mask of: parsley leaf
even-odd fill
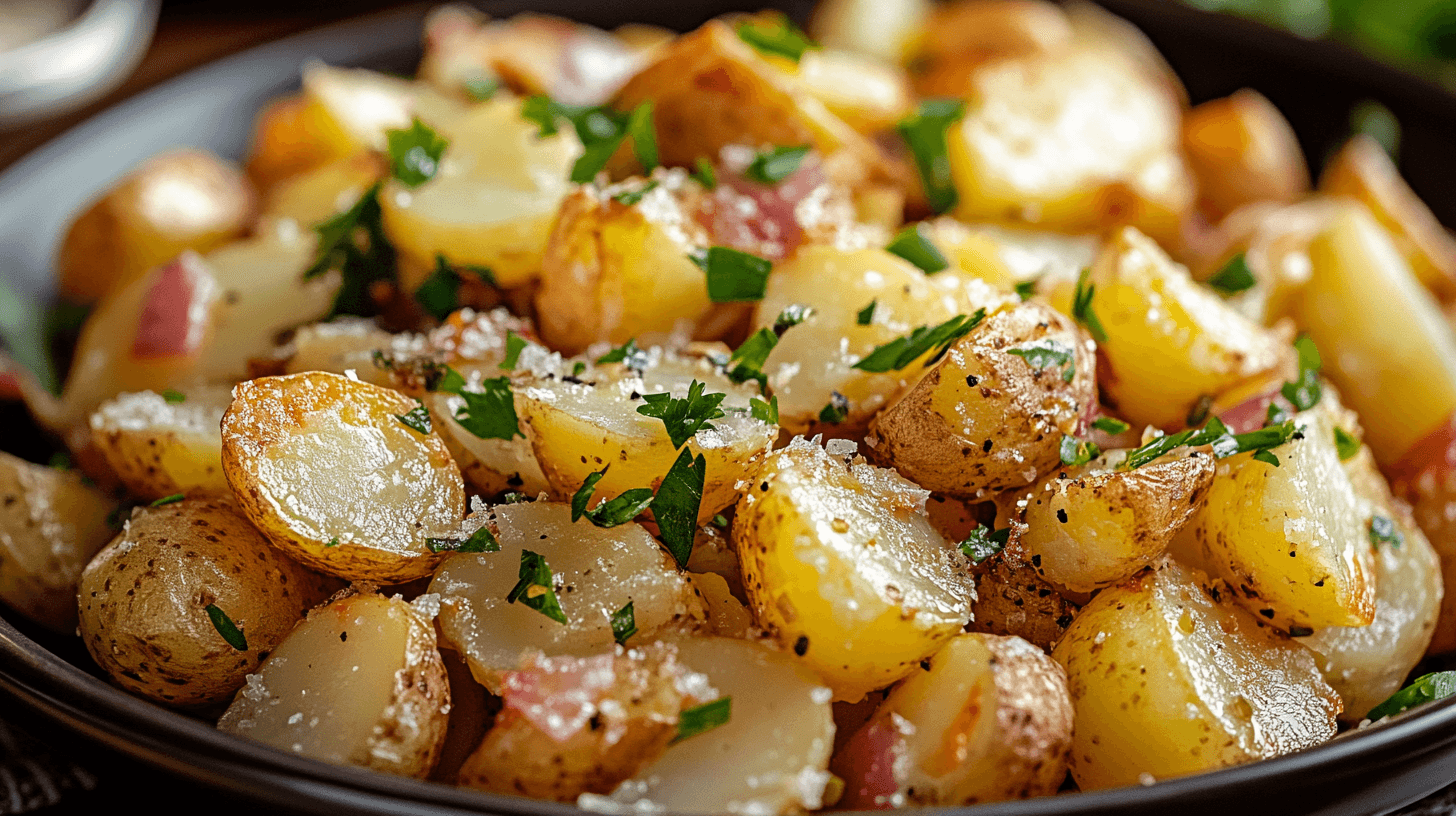
[[[921,102],[916,112],[898,123],[897,128],[912,154],[931,208],[935,213],[942,213],[954,207],[959,200],[951,173],[947,137],[948,128],[965,114],[965,102],[952,99],[929,99]]]
[[[1084,268],[1079,275],[1074,293],[1073,304],[1073,316],[1075,320],[1084,326],[1095,341],[1099,343],[1106,343],[1108,338],[1104,328],[1092,307],[1092,302],[1096,289],[1095,285],[1089,283],[1090,268]]]
[[[712,162],[703,157],[699,157],[695,163],[695,170],[690,176],[699,182],[705,189],[710,191],[716,189],[717,185],[717,180],[715,171]]]
[[[1206,281],[1208,285],[1224,296],[1230,296],[1254,287],[1256,280],[1246,262],[1245,253],[1239,253],[1232,258],[1216,273]]]
[[[653,504],[654,498],[650,488],[636,488],[625,491],[615,498],[602,503],[596,509],[587,509],[597,485],[609,468],[609,464],[600,471],[589,474],[573,497],[571,503],[573,523],[584,517],[595,526],[606,528],[618,526],[633,519]]]
[[[449,538],[426,538],[426,546],[432,553],[449,552],[471,553],[492,552],[498,552],[501,548],[499,543],[487,525],[483,525],[468,538],[463,541]]]
[[[775,395],[766,402],[756,397],[750,399],[750,412],[753,417],[765,423],[775,425],[779,424],[779,412],[777,396]]]
[[[1319,402],[1322,395],[1318,374],[1322,366],[1321,357],[1313,341],[1306,335],[1302,335],[1295,342],[1299,363],[1299,375],[1295,381],[1284,383],[1280,392],[1295,408],[1301,411],[1310,409]]]
[[[887,251],[904,259],[918,267],[927,274],[933,274],[949,267],[949,263],[945,256],[925,235],[920,224],[912,224],[901,229],[886,247]]]
[[[865,326],[872,324],[874,313],[878,302],[876,298],[863,308],[856,313],[856,325]]]
[[[237,651],[248,651],[248,646],[245,634],[239,629],[228,615],[215,604],[208,604],[205,609],[215,629],[225,642]]]
[[[985,308],[970,316],[958,315],[935,327],[923,326],[916,329],[908,336],[897,338],[889,343],[877,347],[852,367],[856,369],[876,373],[902,370],[931,350],[936,350],[932,362],[955,342],[967,334],[985,319]]]
[[[415,117],[410,128],[387,130],[386,137],[393,176],[408,187],[417,187],[435,176],[440,158],[448,147],[448,141],[419,119]]]
[[[763,380],[762,366],[785,332],[790,328],[803,322],[814,313],[813,308],[797,304],[791,304],[778,315],[772,328],[762,328],[752,335],[730,355],[725,365],[725,372],[733,382],[745,382],[751,379]]]
[[[523,549],[518,575],[519,579],[506,598],[508,603],[519,602],[562,624],[567,623],[567,618],[559,603],[553,587],[553,575],[545,559],[537,553]]]
[[[486,75],[478,75],[465,79],[462,83],[462,90],[471,101],[478,102],[488,101],[499,91],[501,84],[498,78]]]
[[[1277,456],[1271,450],[1264,449],[1254,451],[1252,457],[1253,459],[1270,465],[1276,467],[1280,466],[1280,461]]]
[[[1110,434],[1119,434],[1124,432],[1131,428],[1129,424],[1116,418],[1104,415],[1096,418],[1092,423],[1092,427]]]
[[[830,400],[821,410],[818,417],[821,422],[833,424],[840,424],[847,419],[850,407],[848,399],[839,392],[832,390]]]
[[[689,254],[689,258],[706,273],[708,293],[711,301],[716,303],[757,301],[762,300],[766,289],[766,282],[772,267],[772,261],[748,253],[722,246],[713,246],[704,251]]]
[[[1333,435],[1340,461],[1347,461],[1358,454],[1362,445],[1354,436],[1342,428],[1337,426],[1334,430]]]
[[[690,383],[687,396],[683,398],[673,398],[670,393],[643,394],[644,405],[638,406],[637,412],[642,415],[661,419],[675,448],[680,448],[700,430],[714,428],[708,421],[725,416],[719,406],[726,397],[724,393],[704,394],[705,384],[694,379]]]
[[[525,436],[520,430],[509,379],[502,377],[482,380],[480,392],[465,391],[462,384],[455,392],[464,400],[464,404],[456,409],[455,420],[477,438],[510,440],[516,436]]]
[[[689,450],[683,449],[662,481],[652,505],[664,546],[675,558],[679,566],[686,566],[692,552],[706,476],[706,461],[703,453],[694,457]]]
[[[722,697],[717,700],[682,711],[679,716],[678,733],[672,742],[678,742],[714,729],[728,723],[731,715],[731,697]]]
[[[402,424],[423,435],[428,435],[432,432],[431,416],[423,404],[419,405],[405,414],[395,416]]]
[[[612,200],[625,205],[630,206],[638,204],[646,194],[659,186],[658,180],[652,180],[635,190],[621,192],[612,196]]]
[[[310,280],[336,269],[341,273],[342,282],[328,317],[340,314],[365,314],[372,306],[370,287],[374,282],[392,280],[395,276],[395,251],[382,226],[382,211],[377,199],[383,182],[377,182],[348,210],[327,219],[314,227],[319,236],[318,251],[314,261],[303,274],[303,280]]]
[[[540,95],[527,98],[521,105],[521,117],[537,125],[538,129],[537,138],[544,138],[555,135],[559,132],[556,120],[559,114],[558,105],[548,97]]]
[[[183,501],[185,498],[185,493],[178,493],[163,497],[151,502],[147,507],[155,508]]]
[[[649,362],[649,358],[647,352],[636,345],[635,338],[631,338],[623,344],[611,350],[597,359],[595,364],[623,363],[625,367],[641,372],[646,368]]]
[[[959,546],[962,552],[970,558],[974,564],[980,564],[988,558],[1002,551],[1009,539],[1010,529],[994,530],[984,525],[979,525]]]
[[[633,150],[645,176],[659,165],[659,154],[656,138],[653,101],[647,100],[632,110],[628,116],[626,126],[626,136],[632,140]]]
[[[187,398],[185,394],[176,390],[168,389],[163,391],[161,395],[167,404],[175,404],[184,403]]]
[[[573,523],[579,520],[585,513],[594,492],[596,484],[602,479],[609,468],[610,463],[601,470],[589,474],[580,487],[574,494],[571,503],[571,519]]]
[[[1062,437],[1059,450],[1061,462],[1065,465],[1074,467],[1084,465],[1091,461],[1101,454],[1101,449],[1094,443],[1068,435]]]
[[[1037,340],[1020,347],[1008,349],[1007,353],[1020,357],[1029,365],[1038,370],[1053,366],[1062,366],[1062,379],[1070,384],[1075,375],[1075,359],[1073,349],[1055,340]]]
[[[764,55],[784,57],[796,63],[800,61],[805,51],[819,48],[806,34],[784,17],[771,22],[746,21],[736,27],[739,38]]]
[[[501,363],[499,367],[503,370],[514,370],[519,361],[520,354],[531,342],[508,328],[505,345],[505,352]]]
[[[1368,530],[1372,547],[1377,548],[1382,543],[1390,544],[1393,548],[1398,549],[1404,544],[1404,538],[1402,534],[1396,527],[1392,519],[1381,515],[1375,515],[1370,520]]]
[[[618,644],[625,645],[626,641],[638,632],[635,622],[634,604],[630,601],[610,616],[610,623],[613,633],[614,639]]]
[[[1131,470],[1153,461],[1178,447],[1211,445],[1216,459],[1252,451],[1255,459],[1275,466],[1279,465],[1278,458],[1269,451],[1293,439],[1297,432],[1292,420],[1273,426],[1263,428],[1236,435],[1231,434],[1221,421],[1214,417],[1203,429],[1185,430],[1174,434],[1161,436],[1129,452],[1120,466],[1121,470]]]
[[[459,306],[459,291],[461,280],[443,254],[437,254],[435,270],[415,291],[414,298],[424,311],[438,320],[443,320]]]
[[[810,144],[800,146],[775,146],[759,152],[743,173],[745,178],[763,184],[777,184],[797,171],[811,149]]]
[[[1370,721],[1377,721],[1400,713],[1423,704],[1447,698],[1456,693],[1456,671],[1442,671],[1421,676],[1370,711],[1366,716]]]
[[[1018,282],[1014,286],[1014,290],[1020,300],[1024,302],[1028,300],[1036,294],[1037,281],[1036,279]]]

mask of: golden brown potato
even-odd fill
[[[123,531],[86,566],[79,585],[80,635],[92,657],[118,686],[162,704],[184,708],[204,707],[227,702],[264,659],[313,605],[323,600],[336,585],[307,570],[270,545],[225,498],[188,498],[163,506],[136,509]],[[242,637],[232,636],[228,621]]]
[[[160,154],[129,173],[73,221],[61,246],[57,263],[61,293],[74,302],[90,304],[186,250],[205,252],[238,237],[250,226],[257,209],[256,196],[246,177],[235,165],[203,150],[186,149]]]
[[[873,420],[870,433],[878,437],[873,454],[928,490],[975,499],[992,492],[1024,486],[1059,464],[1062,438],[1080,433],[1087,407],[1096,402],[1095,357],[1091,345],[1071,321],[1040,302],[1029,302],[991,316],[953,345],[935,366]]]
[[[1083,791],[1137,784],[1148,777],[1163,779],[1276,756],[1310,747],[1334,736],[1341,699],[1322,679],[1312,654],[1240,608],[1224,601],[1220,591],[1204,585],[1204,575],[1170,561],[1103,591],[1080,613],[1052,654],[1066,669],[1074,710],[1072,775]]]
[[[356,765],[388,773],[424,778],[437,760],[446,733],[451,697],[445,669],[437,649],[435,631],[428,618],[399,598],[389,599],[373,594],[349,594],[317,609],[287,635],[239,693],[218,723],[218,729],[265,743],[280,750],[338,764]]]
[[[1054,794],[1066,777],[1072,734],[1073,713],[1064,670],[1040,649],[1018,638],[966,633],[951,640],[919,670],[893,689],[868,721],[836,754],[831,769],[845,781],[845,793],[837,806],[850,809],[971,804]]]
[[[1273,104],[1258,92],[1245,88],[1227,97],[1206,102],[1193,108],[1183,119],[1182,144],[1190,168],[1197,181],[1200,207],[1207,218],[1214,224],[1243,205],[1262,201],[1293,203],[1309,192],[1310,180],[1301,148],[1290,124]]]
[[[321,107],[300,93],[276,99],[261,111],[256,120],[246,168],[249,178],[262,190],[269,190],[280,181],[305,172],[339,158],[335,144],[324,136],[323,130],[327,125],[326,115]]]
[[[160,394],[150,391],[124,394],[103,404],[90,419],[92,441],[130,493],[147,502],[180,493],[191,495],[230,495],[221,464],[220,419],[231,401],[231,388],[224,386],[201,386],[183,391],[172,390]]]
[[[1391,234],[1399,250],[1420,282],[1447,303],[1456,297],[1456,241],[1402,178],[1399,171],[1381,146],[1369,136],[1358,133],[1326,165],[1319,182],[1320,191],[1335,196],[1351,197],[1366,205],[1375,217]]]
[[[116,503],[77,473],[39,466],[0,451],[0,602],[26,617],[54,631],[69,635],[76,630],[76,585],[88,560],[115,534],[107,520]]]
[[[418,407],[418,403],[398,392],[323,371],[241,382],[222,421],[222,462],[227,479],[244,513],[281,549],[318,570],[347,579],[399,583],[428,575],[444,556],[427,541],[455,534],[465,513],[464,489],[459,471],[436,432],[423,433],[400,419]]]
[[[1035,567],[1021,561],[1012,553],[991,557],[980,570],[974,571],[975,597],[971,605],[972,619],[968,631],[1019,637],[1047,651],[1060,639],[1079,608],[1038,575]]]

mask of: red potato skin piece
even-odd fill
[[[203,282],[209,275],[197,253],[187,251],[163,267],[146,294],[131,351],[132,358],[140,360],[192,355],[200,347],[205,333],[205,322],[194,319],[206,313],[206,298],[209,288]]]

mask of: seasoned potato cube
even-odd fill
[[[1319,182],[1320,191],[1329,195],[1352,197],[1365,204],[1380,223],[1389,232],[1417,278],[1440,299],[1448,302],[1456,297],[1456,242],[1400,175],[1399,171],[1381,146],[1369,136],[1358,133],[1326,165]]]
[[[76,585],[88,560],[115,534],[107,520],[116,503],[77,473],[39,466],[0,451],[0,602],[35,622],[60,633],[69,634],[76,630]]]
[[[1182,427],[1192,408],[1203,398],[1214,397],[1241,385],[1272,378],[1293,360],[1286,339],[1238,315],[1213,292],[1195,283],[1183,267],[1174,263],[1152,240],[1129,227],[1114,234],[1089,272],[1087,284],[1096,288],[1089,305],[1108,336],[1097,348],[1108,369],[1098,374],[1104,396],[1129,422],[1166,428]],[[1066,314],[1072,314],[1073,287],[1063,285],[1050,294],[1055,305]]]
[[[1163,458],[1131,471],[1116,469],[1126,453],[1115,450],[1079,468],[1064,468],[1033,486],[1017,502],[1022,511],[1012,546],[1022,560],[1034,565],[1038,575],[1073,592],[1090,592],[1128,577],[1158,560],[1174,537],[1202,509],[1215,479],[1214,457],[1201,452]]]
[[[406,424],[401,418],[417,408],[418,403],[395,391],[326,372],[313,372],[241,382],[222,421],[222,459],[226,477],[244,512],[275,544],[309,566],[346,579],[399,583],[428,575],[442,557],[426,544],[428,538],[447,537],[458,528],[465,511],[464,487],[458,470],[438,435]]]
[[[1327,363],[1323,373],[1337,385],[1345,402],[1359,414],[1368,443],[1378,462],[1388,466],[1413,449],[1416,442],[1437,429],[1456,408],[1456,339],[1429,293],[1422,288],[1388,232],[1361,205],[1349,203],[1341,207],[1309,246],[1312,276],[1295,306],[1296,319],[1317,345]]]
[[[778,437],[778,428],[751,415],[749,403],[758,394],[751,384],[734,384],[706,360],[684,357],[653,349],[648,365],[640,371],[619,363],[600,366],[566,380],[551,376],[529,378],[516,388],[518,411],[529,428],[536,456],[557,498],[569,499],[592,473],[607,469],[595,489],[595,496],[609,498],[633,488],[657,487],[680,455],[662,418],[640,414],[637,409],[647,404],[643,395],[670,393],[673,399],[684,400],[693,381],[700,382],[704,394],[726,394],[719,407],[726,413],[688,439],[684,449],[705,456],[706,472],[697,523],[704,524],[734,502]]]
[[[1293,203],[1309,191],[1310,181],[1303,154],[1290,124],[1271,102],[1256,91],[1245,88],[1227,97],[1206,102],[1193,108],[1183,120],[1182,143],[1187,161],[1198,183],[1199,203],[1208,219],[1215,223],[1243,205],[1261,201]]]
[[[1020,637],[1047,651],[1059,640],[1074,618],[1079,608],[1038,575],[1035,567],[1021,561],[1012,554],[991,557],[983,569],[974,572],[975,598],[971,606],[972,620],[968,627],[969,631]]]
[[[225,495],[230,492],[221,465],[220,419],[231,401],[231,389],[225,386],[207,386],[159,394],[149,391],[122,395],[102,405],[90,420],[93,443],[132,494],[148,502],[179,493]]]
[[[1060,463],[1060,446],[1064,436],[1075,436],[1083,427],[1086,408],[1096,403],[1095,355],[1073,322],[1042,303],[1030,302],[991,316],[955,344],[933,368],[878,415],[871,425],[871,433],[878,436],[874,455],[926,489],[974,499],[989,492],[1024,486]]]
[[[837,805],[849,809],[969,804],[1054,794],[1065,779],[1072,738],[1073,713],[1064,670],[1040,649],[1018,638],[966,633],[955,638],[929,659],[928,665],[895,687],[867,721],[836,754],[831,769],[845,781],[845,793]]]
[[[529,655],[520,668],[504,673],[502,680],[503,709],[482,742],[460,770],[458,784],[490,791],[573,803],[581,793],[608,794],[619,784],[662,755],[678,732],[679,711],[717,697],[705,676],[683,669],[673,645],[657,643],[643,648],[585,657]]]
[[[850,464],[801,437],[768,459],[755,484],[738,504],[732,535],[743,566],[745,589],[756,618],[785,649],[792,649],[802,664],[817,672],[834,689],[835,698],[852,702],[907,675],[967,623],[973,592],[963,556],[933,526],[923,511],[927,493],[890,470],[859,463]]]
[[[827,771],[834,731],[828,690],[788,656],[759,643],[718,637],[676,640],[679,661],[688,668],[706,675],[719,698],[731,698],[727,723],[671,745],[667,752],[613,792],[604,806],[615,805],[677,813],[716,814],[735,812],[775,815],[818,809],[826,804],[824,792],[831,778]],[[595,798],[584,795],[582,804],[591,809]]]
[[[1080,613],[1052,654],[1066,669],[1074,710],[1072,776],[1084,791],[1139,783],[1141,779],[1175,777],[1302,750],[1335,736],[1340,699],[1321,677],[1312,654],[1202,584],[1203,575],[1170,561],[1103,591]]]
[[[389,599],[369,593],[345,596],[315,610],[282,641],[243,688],[218,723],[218,728],[287,751],[327,762],[360,766],[389,773],[424,778],[436,763],[446,732],[451,695],[431,622],[400,598]]]
[[[269,544],[226,499],[196,498],[134,511],[125,529],[87,565],[79,583],[80,635],[92,657],[114,682],[131,692],[167,705],[192,709],[227,702],[256,668],[312,606],[323,600],[336,585],[305,569]],[[229,623],[242,637],[233,638]]]
[[[159,154],[128,174],[72,222],[61,246],[57,263],[61,293],[77,303],[92,303],[187,249],[203,253],[240,236],[250,225],[257,211],[256,196],[246,177],[235,165],[203,150],[185,149]]]
[[[614,639],[610,616],[630,602],[639,634],[633,642],[646,642],[666,627],[696,628],[707,618],[703,605],[686,576],[644,528],[632,522],[610,528],[597,528],[584,519],[573,524],[568,504],[527,502],[498,506],[494,510],[499,552],[454,554],[440,568],[428,591],[441,595],[440,629],[446,639],[467,659],[476,678],[496,694],[502,690],[502,674],[517,667],[522,653],[532,649],[548,655],[592,655],[611,649]],[[564,624],[508,598],[518,581],[523,549],[540,554],[552,572],[554,593],[567,620]]]

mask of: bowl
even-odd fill
[[[206,798],[212,811],[241,800],[274,812],[444,815],[471,812],[535,816],[581,813],[571,806],[482,793],[313,761],[220,733],[207,724],[137,699],[99,680],[76,639],[55,638],[4,620],[0,611],[0,712],[97,766],[146,768],[138,787],[158,796]],[[38,324],[51,294],[54,256],[70,216],[132,166],[164,148],[190,144],[234,157],[243,155],[253,115],[267,99],[296,87],[299,67],[309,58],[394,71],[410,71],[419,55],[418,34],[426,7],[418,6],[354,20],[264,45],[200,68],[123,102],[66,133],[0,174],[0,271],[13,294],[0,308],[0,319]],[[1443,184],[1456,162],[1449,135],[1456,134],[1456,98],[1435,86],[1328,43],[1306,41],[1238,19],[1220,17],[1156,0],[1106,0],[1104,5],[1142,27],[1184,79],[1195,102],[1252,86],[1273,100],[1289,117],[1309,157],[1322,158],[1348,134],[1350,107],[1369,98],[1387,105],[1403,124],[1402,167],[1433,210],[1449,223],[1456,214],[1456,187]],[[958,816],[1141,816],[1145,814],[1367,814],[1389,812],[1456,780],[1456,699],[1450,699],[1301,753],[1148,786],[945,810]],[[728,8],[723,4],[642,3],[630,8],[557,0],[545,3],[487,5],[492,13],[507,14],[530,7],[609,26],[635,20],[688,28]],[[39,443],[15,405],[0,406],[0,448],[34,452]]]

